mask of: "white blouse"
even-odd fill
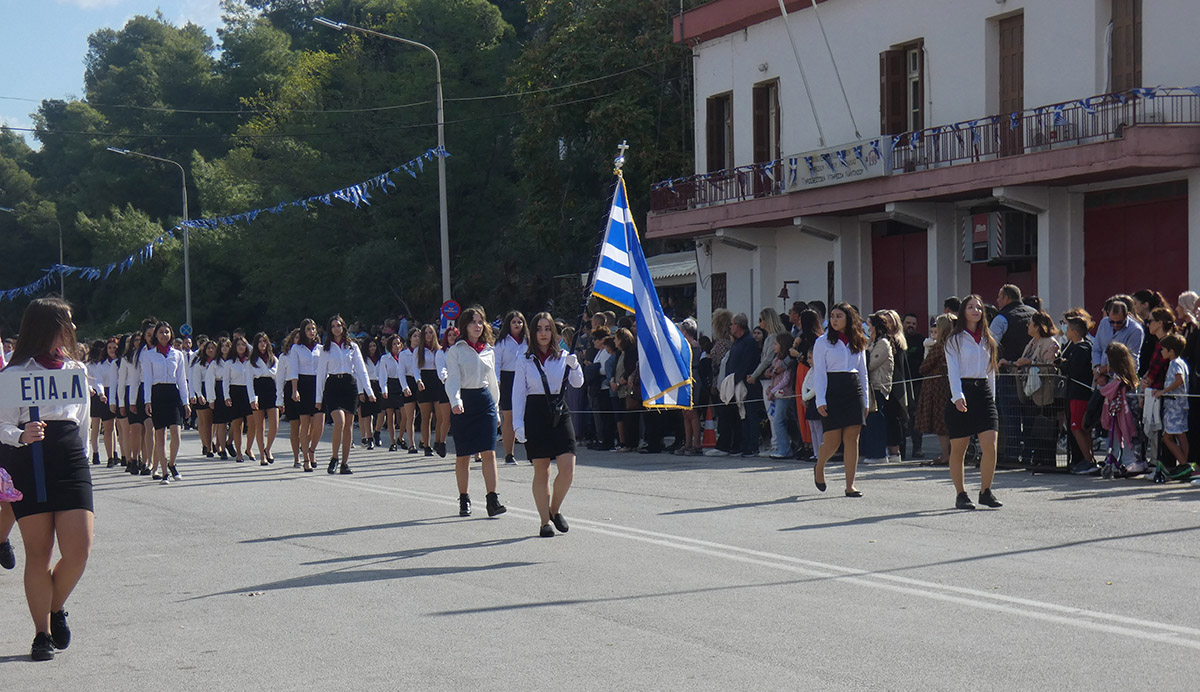
[[[864,409],[870,408],[866,351],[852,353],[847,345],[839,340],[830,345],[828,338],[824,336],[817,339],[813,348],[813,364],[810,376],[815,375],[814,388],[816,395],[816,403],[818,407],[827,405],[826,396],[829,372],[857,372]]]
[[[78,434],[84,449],[88,449],[88,441],[90,410],[90,397],[85,397],[82,401],[68,404],[44,404],[39,407],[39,418],[44,421],[74,421],[78,426]],[[23,431],[19,426],[31,420],[28,407],[0,407],[0,443],[15,447],[25,446],[20,440]],[[33,359],[23,364],[15,364],[8,368],[12,371],[36,372],[48,370]],[[80,369],[86,374],[87,370],[83,363],[69,360],[64,363],[63,369]]]
[[[89,374],[89,378],[96,389],[97,393],[107,393],[106,395],[110,397],[114,394],[117,385],[118,365],[118,360],[107,360],[101,361],[103,362],[87,364],[87,369]]]
[[[446,372],[446,357],[447,349],[440,349],[436,355],[435,361],[437,373],[439,378],[442,383],[445,383],[447,375]]]
[[[488,388],[494,401],[499,404],[499,389],[495,366],[495,349],[489,345],[481,352],[477,353],[473,347],[465,341],[460,341],[448,350],[446,357],[446,368],[447,374],[446,385],[447,395],[452,407],[462,407],[461,390]]]
[[[424,349],[424,365],[420,365],[417,358],[418,354],[414,351],[412,354],[414,369],[418,371],[431,371],[437,369],[437,352],[429,349]]]
[[[404,349],[400,355],[400,363],[406,377],[412,377],[417,383],[423,383],[421,375],[421,370],[418,366],[415,352],[410,349]],[[407,382],[403,378],[402,383]]]
[[[517,440],[525,441],[525,425],[524,416],[527,396],[545,395],[546,389],[534,359],[527,357],[517,364],[512,394],[513,419]],[[583,373],[577,357],[565,350],[560,350],[558,358],[548,358],[543,365],[550,394],[557,394],[561,391],[565,370],[569,368],[568,382],[571,387],[577,388],[582,387],[584,380]]]
[[[228,387],[239,386],[243,386],[248,387],[252,386],[252,378],[253,376],[248,356],[245,360],[237,358],[225,361],[225,379]],[[228,398],[228,391],[226,391],[226,397]]]
[[[320,357],[323,351],[322,345],[318,343],[311,350],[302,343],[291,346],[288,355],[289,361],[288,370],[289,378],[296,381],[300,375],[317,376]]]
[[[382,357],[379,364],[379,378],[382,386],[386,386],[387,379],[398,379],[403,386],[405,386],[407,372],[405,356],[406,351],[402,350],[398,356],[394,356],[390,353]]]
[[[503,339],[495,345],[495,366],[497,374],[502,371],[516,371],[520,360],[524,358],[528,348],[526,342],[517,342],[510,333],[505,335]]]
[[[384,370],[384,358],[380,357],[377,363],[373,363],[368,359],[364,357],[364,362],[368,376],[368,380],[375,382],[380,382],[380,375]]]
[[[961,379],[986,379],[991,393],[995,397],[995,373],[986,339],[981,339],[978,344],[969,333],[964,331],[950,337],[947,341],[945,350],[950,390],[951,403],[964,398]]]
[[[147,393],[146,400],[149,404],[149,395],[153,386],[159,384],[172,384],[176,386],[183,406],[188,405],[189,393],[186,377],[186,360],[184,354],[178,350],[172,348],[164,355],[156,350],[145,351],[141,354],[142,360],[141,368],[142,374],[143,391]]]
[[[322,351],[318,364],[317,379],[316,403],[322,403],[328,376],[348,374],[353,376],[361,392],[370,396],[374,396],[359,347],[351,341],[347,341],[340,345],[332,341],[327,349]]]
[[[195,397],[204,397],[206,401],[212,397],[212,390],[209,386],[209,371],[215,367],[215,361],[204,364],[198,359],[192,366],[192,376],[188,386],[191,388],[191,395]]]
[[[138,398],[138,393],[141,387],[141,370],[137,362],[122,358],[118,366],[118,386],[117,397],[119,406],[126,407],[136,405]],[[128,396],[125,395],[128,388]]]

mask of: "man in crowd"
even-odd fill
[[[1021,357],[1025,347],[1031,338],[1028,333],[1028,324],[1036,311],[1022,302],[1021,290],[1016,285],[1006,284],[1000,288],[996,301],[999,312],[990,325],[991,332],[998,342],[1000,371],[996,380],[996,399],[1001,426],[999,443],[1002,458],[1011,463],[1019,463],[1022,458],[1022,431],[1026,424],[1026,416],[1018,396],[1017,370],[1012,364]],[[1025,462],[1031,461],[1030,455],[1026,454]]]
[[[924,343],[925,336],[919,332],[919,319],[916,313],[906,313],[903,319],[903,326],[907,348],[905,354],[908,366],[908,372],[911,379],[915,380],[911,385],[909,429],[912,445],[912,455],[901,454],[903,458],[914,459],[922,459],[923,451],[923,434],[912,425],[912,420],[915,416],[921,388],[920,373],[920,367],[924,357]]]
[[[733,342],[726,364],[726,372],[733,374],[735,383],[743,384],[746,388],[745,401],[745,416],[742,421],[742,457],[758,456],[761,433],[761,424],[765,417],[765,410],[761,383],[755,378],[750,377],[758,365],[761,357],[761,350],[756,343],[750,329],[747,316],[743,313],[738,313],[733,317],[731,331]]]

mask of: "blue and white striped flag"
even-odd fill
[[[691,408],[691,349],[681,330],[663,313],[627,202],[624,180],[619,178],[614,197],[607,234],[601,254],[592,294],[634,312],[636,316],[640,379],[643,404],[649,408]]]

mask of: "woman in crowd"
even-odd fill
[[[844,302],[835,305],[830,311],[827,335],[816,342],[813,352],[813,364],[809,376],[813,377],[817,411],[822,416],[824,438],[818,452],[814,476],[817,489],[825,493],[825,466],[839,448],[844,446],[845,492],[846,497],[861,497],[862,493],[854,485],[859,449],[859,437],[866,414],[870,406],[866,353],[867,340],[861,329],[861,318],[852,306]]]
[[[328,322],[325,341],[318,365],[316,397],[315,405],[317,409],[326,411],[333,421],[331,444],[333,453],[326,472],[333,474],[338,470],[340,449],[340,474],[347,475],[352,473],[349,463],[349,453],[352,446],[353,422],[359,393],[363,394],[371,403],[376,401],[359,347],[348,336],[346,323],[340,315],[334,315]]]
[[[366,338],[361,340],[359,346],[364,358],[364,363],[368,373],[371,389],[377,399],[373,403],[364,396],[360,396],[359,414],[359,428],[362,445],[369,449],[373,449],[377,446],[381,446],[381,429],[378,425],[381,410],[382,385],[380,381],[380,374],[382,358],[382,349],[378,341],[373,338]]]
[[[323,348],[318,338],[318,331],[314,320],[306,318],[301,322],[299,340],[289,351],[288,375],[292,390],[292,401],[296,404],[295,411],[299,418],[299,442],[303,460],[303,471],[312,472],[315,468],[316,451],[324,428],[324,414],[317,408],[317,371]]]
[[[407,448],[404,436],[406,429],[406,421],[404,411],[406,399],[411,393],[407,384],[406,364],[404,341],[399,335],[393,334],[386,339],[385,346],[387,353],[381,359],[380,384],[385,403],[383,408],[384,416],[389,432],[391,443],[388,451],[395,452],[399,448]],[[400,426],[400,437],[397,437],[397,426]]]
[[[914,396],[906,351],[908,346],[903,327],[903,320],[896,310],[888,309],[881,311],[885,322],[887,337],[893,348],[893,362],[892,387],[883,411],[887,432],[887,453],[889,461],[897,462],[901,461],[901,444],[908,424],[910,402],[915,405]]]
[[[89,374],[89,379],[93,380],[96,391],[91,400],[91,416],[90,447],[93,453],[92,460],[93,465],[100,465],[99,446],[101,432],[107,456],[107,468],[111,468],[117,464],[114,449],[114,439],[115,415],[110,408],[109,403],[115,397],[118,361],[116,354],[118,345],[116,339],[97,340],[90,349],[87,367]]]
[[[691,355],[693,404],[692,408],[683,411],[684,429],[684,442],[674,453],[678,455],[694,456],[701,454],[701,429],[704,406],[700,399],[702,394],[707,400],[707,393],[700,377],[701,359],[707,355],[700,346],[698,330],[695,321],[689,318],[680,323],[680,327],[691,350]]]
[[[497,466],[495,456],[496,431],[499,420],[495,402],[499,395],[491,330],[482,307],[472,306],[462,312],[457,321],[457,327],[464,338],[448,350],[446,357],[446,386],[453,417],[452,427],[456,449],[456,478],[459,495],[460,516],[470,516],[471,503],[468,491],[470,458],[476,454],[480,455],[486,491],[487,511],[489,518],[506,512],[506,508],[500,504],[497,492]]]
[[[639,412],[642,408],[638,370],[638,354],[636,341],[630,329],[622,327],[617,330],[615,341],[620,353],[617,360],[614,387],[625,413],[620,415],[621,425],[621,452],[632,452],[636,450],[641,436],[639,421]]]
[[[56,649],[66,649],[72,639],[64,606],[85,570],[93,539],[93,494],[86,450],[90,401],[40,406],[40,420],[32,421],[29,408],[0,407],[0,443],[6,446],[0,462],[18,488],[27,489],[21,500],[8,503],[20,531],[25,549],[24,588],[35,631],[30,657],[36,661],[53,660]],[[75,332],[70,305],[58,298],[33,299],[25,312],[8,368],[17,371],[71,370],[86,377],[85,366],[66,357],[65,350],[75,343]],[[44,501],[39,501],[34,472],[33,447],[38,441],[45,470]],[[52,565],[56,540],[61,558]]]
[[[549,312],[535,314],[532,323],[534,330],[526,356],[518,362],[513,387],[513,414],[515,438],[526,445],[526,451],[534,466],[533,494],[540,520],[540,537],[553,537],[555,529],[565,534],[570,527],[561,513],[561,506],[572,482],[575,466],[575,435],[569,411],[560,411],[559,404],[565,409],[566,388],[583,386],[583,374],[576,355],[560,348],[558,328]],[[552,459],[558,466],[551,493],[550,466]]]
[[[915,424],[917,430],[926,434],[932,434],[938,437],[941,452],[939,456],[921,464],[927,466],[949,466],[951,456],[949,432],[946,426],[945,414],[946,404],[950,399],[950,392],[945,354],[946,343],[952,331],[957,316],[943,313],[935,319],[933,342],[920,366],[920,374],[924,379],[918,400]]]
[[[945,350],[946,354],[950,401],[946,403],[945,416],[951,444],[950,473],[957,493],[956,507],[960,509],[976,509],[965,489],[964,465],[966,450],[972,436],[977,434],[982,457],[980,466],[981,478],[980,503],[997,509],[1002,506],[991,491],[996,466],[998,418],[995,400],[995,378],[998,362],[998,346],[984,320],[984,305],[981,297],[973,293],[963,300]]]
[[[440,344],[441,348],[437,351],[435,362],[437,373],[437,384],[435,405],[436,437],[434,448],[440,457],[445,458],[447,454],[446,443],[450,429],[451,415],[451,408],[445,386],[446,376],[446,357],[448,350],[457,342],[459,335],[459,330],[453,325],[449,325],[444,332]]]
[[[278,409],[283,395],[279,383],[279,362],[274,353],[270,339],[265,332],[259,332],[253,338],[253,349],[249,361],[252,385],[250,389],[252,414],[250,419],[251,429],[251,437],[256,441],[259,451],[260,465],[274,464],[272,449],[278,432],[279,420]]]
[[[883,312],[879,311],[870,315],[868,321],[870,332],[870,346],[867,369],[871,393],[871,400],[865,426],[862,433],[862,451],[864,463],[881,463],[887,461],[887,421],[886,417],[887,403],[892,391],[892,379],[895,368],[896,349],[893,344]]]
[[[187,359],[182,352],[172,347],[173,333],[171,325],[165,321],[160,321],[155,329],[156,348],[144,352],[141,369],[144,390],[150,392],[147,411],[151,418],[154,430],[154,438],[152,466],[153,477],[165,485],[181,479],[175,463],[180,443],[180,429],[186,419],[190,417],[189,394],[186,381]],[[168,458],[165,439],[168,429],[170,433],[170,452]]]
[[[732,345],[731,331],[733,312],[723,308],[714,311],[712,315],[713,345],[710,354],[713,371],[713,385],[711,397],[714,402],[714,413],[716,432],[716,443],[714,448],[704,453],[709,456],[724,456],[740,448],[739,432],[740,428],[736,403],[721,403],[719,395],[719,387],[726,374],[724,366],[726,357]]]
[[[1020,357],[1014,363],[1025,377],[1020,381],[1023,388],[1034,367],[1038,368],[1038,377],[1041,382],[1040,394],[1035,394],[1029,400],[1033,403],[1033,407],[1045,405],[1043,396],[1053,397],[1055,368],[1059,352],[1059,343],[1055,338],[1059,331],[1051,316],[1044,311],[1038,311],[1031,317],[1027,327],[1027,333],[1030,338]],[[1057,421],[1048,420],[1043,413],[1027,416],[1025,423],[1027,432],[1026,449],[1030,457],[1025,462],[1038,466],[1053,467],[1055,463],[1056,434],[1038,434],[1039,429],[1049,430],[1050,424],[1058,425]]]
[[[514,432],[512,418],[512,388],[517,364],[527,349],[528,330],[523,314],[518,311],[511,311],[505,317],[501,324],[502,337],[495,347],[497,373],[499,378],[500,388],[499,408],[502,418],[502,438],[505,451],[505,464],[511,464],[516,462],[514,454]]]
[[[248,442],[243,448],[243,426],[253,412],[251,393],[253,376],[250,364],[251,347],[245,338],[238,333],[232,337],[231,358],[226,361],[225,382],[227,389],[225,401],[230,419],[230,443],[237,463],[244,463],[243,454],[253,462],[254,458],[250,451]]]
[[[440,348],[436,330],[433,325],[427,324],[421,327],[421,346],[416,352],[416,363],[419,374],[418,408],[420,412],[423,450],[427,458],[434,455],[433,422],[435,406],[439,397],[439,393],[443,386],[437,370],[437,352]]]

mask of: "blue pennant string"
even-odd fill
[[[812,156],[805,156],[804,160],[809,170],[810,175],[815,175],[815,171],[814,160]]]
[[[837,158],[844,168],[848,168],[851,166],[847,161],[847,150],[840,150],[836,152]]]
[[[863,157],[863,145],[855,145],[852,149],[854,155],[857,161],[865,168],[867,167],[867,164]]]

